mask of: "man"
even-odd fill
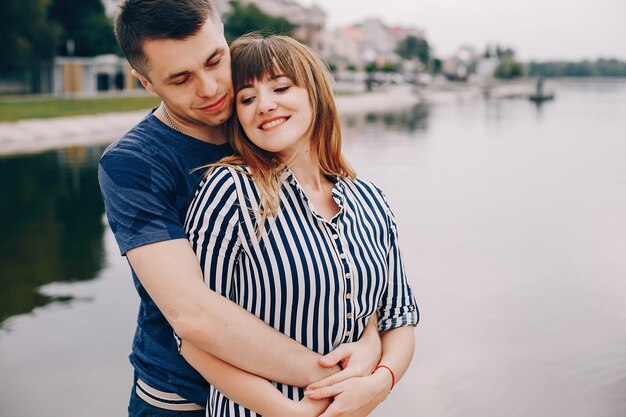
[[[228,144],[224,124],[231,115],[233,100],[228,46],[223,35],[223,27],[210,0],[127,0],[121,4],[115,25],[116,36],[133,69],[132,73],[150,93],[162,100],[161,105],[106,150],[100,161],[99,179],[109,223],[122,253],[129,260],[135,285],[141,299],[137,326],[130,360],[135,370],[135,384],[132,389],[129,410],[130,416],[204,416],[208,384],[178,354],[173,332],[205,351],[244,370],[278,382],[303,386],[324,378],[329,385],[354,375],[365,375],[375,367],[380,351],[380,342],[375,328],[354,345],[341,347],[323,358],[276,331],[233,303],[209,290],[204,284],[198,261],[186,238],[183,225],[186,212],[202,173],[193,169],[216,161],[232,152]],[[341,360],[345,369],[340,372],[336,363]]]

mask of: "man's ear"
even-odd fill
[[[131,75],[139,80],[143,87],[152,95],[156,97],[160,97],[154,89],[150,81],[140,73],[134,69],[131,70]]]

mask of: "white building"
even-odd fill
[[[55,57],[50,64],[42,66],[39,79],[41,93],[52,94],[58,96],[92,96],[103,93],[112,92],[120,92],[141,91],[142,88],[136,79],[130,73],[131,67],[125,59],[112,54],[93,57]]]
[[[324,33],[322,46],[319,51],[322,56],[329,62],[334,64],[341,70],[345,69],[349,66],[360,68],[365,64],[361,50],[364,42],[364,38],[361,32],[352,27],[348,26],[325,32]]]
[[[442,60],[442,73],[451,79],[462,80],[467,80],[470,75],[476,71],[477,63],[481,60],[482,56],[473,46],[461,46],[456,53],[452,56]],[[482,71],[486,71],[486,68]]]

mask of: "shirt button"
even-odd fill
[[[338,239],[339,236],[337,234],[333,234],[332,237],[334,239]]]
[[[346,293],[346,299],[352,299],[352,293],[348,293],[347,295]]]
[[[346,257],[347,257],[345,253],[342,253],[338,256],[342,259],[346,259]]]
[[[345,278],[348,279],[352,278],[351,277],[351,272],[350,274],[349,272],[345,274]]]
[[[346,318],[350,320],[351,318],[352,320],[352,313],[347,313]]]
[[[351,331],[346,331],[345,333],[345,337],[349,337],[351,335]]]

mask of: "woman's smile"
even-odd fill
[[[263,121],[259,127],[262,130],[266,131],[277,126],[281,125],[289,119],[289,117],[275,117],[270,119]]]

